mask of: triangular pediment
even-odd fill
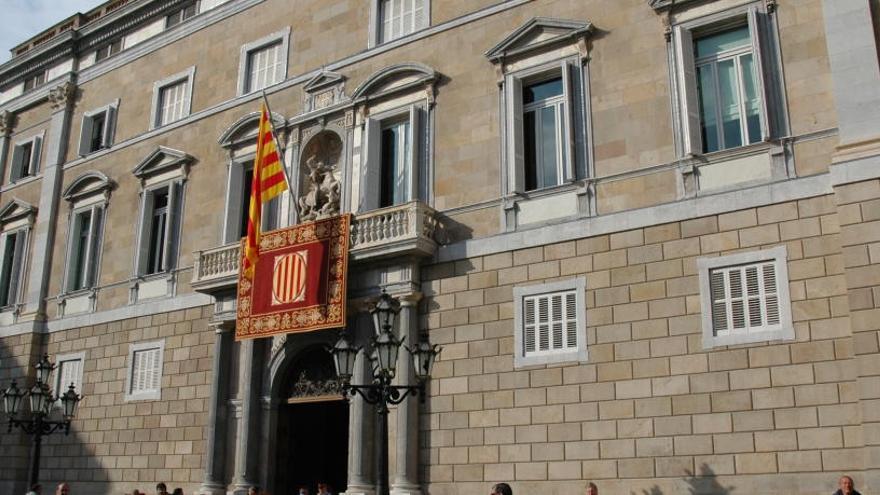
[[[17,199],[13,199],[0,209],[0,225],[4,225],[27,217],[33,219],[37,212],[37,208],[23,201]]]
[[[181,151],[160,146],[143,160],[140,164],[136,166],[132,172],[137,178],[143,178],[162,173],[170,170],[183,168],[184,176],[188,166],[195,158]]]
[[[313,77],[304,85],[303,90],[307,93],[312,93],[326,89],[326,88],[340,84],[344,82],[346,77],[338,73],[324,70]]]
[[[105,174],[95,171],[84,173],[67,186],[62,195],[65,200],[70,201],[76,201],[77,199],[97,194],[104,194],[109,192],[115,184]]]
[[[504,40],[485,53],[485,56],[494,62],[512,56],[523,54],[562,42],[573,41],[579,37],[588,35],[592,30],[592,23],[585,21],[578,21],[540,17],[535,17],[530,20],[507,36]]]

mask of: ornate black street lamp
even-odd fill
[[[343,395],[347,396],[361,395],[366,402],[377,406],[379,451],[377,462],[377,495],[389,495],[388,456],[388,421],[389,405],[400,404],[409,394],[418,395],[424,400],[426,383],[430,376],[434,361],[440,350],[435,346],[424,340],[411,348],[404,346],[412,358],[417,382],[415,385],[391,385],[395,375],[399,351],[403,342],[395,336],[393,329],[395,320],[400,310],[400,302],[383,291],[379,299],[371,311],[373,318],[376,335],[372,338],[372,349],[368,354],[372,363],[373,379],[371,384],[352,384],[351,380],[354,372],[355,360],[361,348],[353,345],[343,334],[331,350],[339,379],[342,385]]]
[[[82,397],[77,395],[73,382],[64,394],[53,397],[52,392],[47,383],[51,372],[55,367],[49,360],[48,355],[44,355],[40,362],[35,365],[37,373],[35,385],[27,392],[18,388],[14,379],[9,388],[3,392],[4,406],[8,419],[8,432],[12,432],[15,427],[32,436],[33,440],[28,485],[32,486],[38,483],[40,457],[42,437],[60,431],[69,434],[70,424],[75,414],[78,403]],[[31,419],[17,419],[19,408],[25,397],[29,399]],[[62,419],[58,421],[51,421],[47,419],[52,411],[52,406],[56,401],[60,401],[62,405]]]

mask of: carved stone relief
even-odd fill
[[[338,215],[340,211],[341,187],[340,183],[341,173],[339,166],[342,152],[342,141],[336,133],[329,131],[323,131],[310,140],[302,155],[303,164],[300,168],[300,196],[297,202],[301,221],[310,221]]]

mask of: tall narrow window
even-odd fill
[[[122,50],[123,41],[121,37],[96,50],[95,55],[95,62],[98,62],[118,53]]]
[[[381,42],[388,42],[419,30],[427,26],[428,14],[426,0],[381,0],[380,7],[381,21]]]
[[[41,149],[42,137],[36,136],[26,141],[18,142],[13,149],[10,171],[10,181],[16,181],[26,177],[36,175],[39,168],[39,164],[41,153]]]
[[[31,76],[25,79],[24,84],[24,91],[26,92],[31,90],[42,85],[46,82],[46,71],[42,71],[37,74]]]
[[[166,272],[175,266],[177,257],[177,250],[180,232],[180,222],[183,186],[182,182],[174,181],[165,185],[145,191],[144,196],[143,216],[141,222],[141,234],[138,264],[138,275],[152,275]]]
[[[761,95],[749,27],[743,26],[697,38],[694,43],[695,59],[700,107],[701,134],[704,153],[756,143],[762,141],[762,128]]]
[[[412,156],[411,143],[410,122],[407,120],[402,122],[397,122],[384,126],[382,130],[381,147],[382,178],[380,198],[380,207],[385,207],[403,203],[409,199],[410,175],[411,165],[410,161]]]
[[[97,205],[90,208],[74,212],[72,216],[71,238],[67,280],[67,288],[70,292],[95,287],[100,249],[100,242],[102,229],[103,211],[103,206]]]
[[[114,134],[116,115],[119,99],[115,103],[106,106],[100,109],[85,113],[83,117],[81,131],[79,149],[79,155],[84,156],[97,151],[108,148],[112,145]]]
[[[523,90],[524,151],[525,155],[525,178],[527,190],[539,189],[560,184],[565,175],[564,128],[565,101],[562,77],[559,77],[525,86]]]
[[[283,79],[285,70],[285,64],[283,58],[283,44],[280,40],[269,45],[248,52],[247,59],[247,77],[246,92],[250,92],[257,91],[277,83]]]
[[[2,238],[2,265],[0,265],[0,308],[5,308],[13,305],[18,302],[19,286],[22,275],[26,233],[25,229],[5,233]]]
[[[162,261],[165,253],[168,218],[168,190],[161,190],[153,194],[153,208],[151,214],[151,225],[149,241],[149,257],[146,274],[158,273],[163,271]]]

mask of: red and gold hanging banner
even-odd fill
[[[350,219],[349,214],[263,233],[260,238],[259,257],[252,279],[242,269],[239,274],[236,340],[341,327],[346,324],[346,291]],[[247,263],[243,239],[241,267]]]

